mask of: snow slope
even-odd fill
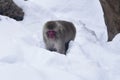
[[[18,22],[10,18],[4,16],[0,16],[0,51],[0,80],[120,80],[120,42],[120,34],[117,35],[114,40],[110,42],[106,42],[107,40],[107,35],[106,28],[104,23],[103,14],[100,4],[98,0],[43,0],[30,0],[26,1],[22,0],[13,0],[21,7],[22,7],[25,13],[25,19],[22,21]],[[75,41],[71,41],[69,45],[70,45],[66,56],[58,53],[56,52],[51,52],[45,49],[42,36],[42,29],[45,22],[49,20],[58,20],[58,19],[70,21],[74,23],[77,31]]]

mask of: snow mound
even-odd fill
[[[45,0],[30,0],[26,1],[22,0],[14,0],[18,5],[18,6],[22,7],[25,13],[25,17],[23,21],[19,22],[16,21],[10,18],[4,16],[0,16],[0,51],[0,80],[120,80],[120,47],[119,43],[120,39],[120,35],[119,34],[115,37],[113,41],[109,42],[106,42],[107,37],[106,32],[106,28],[104,22],[102,10],[100,6],[100,4],[98,0],[83,0],[85,1],[79,0],[49,0],[51,1]],[[45,49],[45,45],[43,41],[42,32],[43,26],[46,21],[51,20],[59,20],[57,19],[71,21],[75,25],[77,33],[76,36],[75,40],[70,42],[69,47],[67,51],[67,55],[63,55],[56,52],[52,52]]]

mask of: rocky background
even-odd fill
[[[108,41],[111,41],[119,32],[120,34],[120,0],[100,0],[101,4],[103,9],[105,22],[107,27],[108,37]]]
[[[24,13],[22,9],[13,2],[13,0],[0,0],[0,15],[2,15],[7,16],[16,20],[19,21],[23,20],[24,16]]]

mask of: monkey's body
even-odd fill
[[[63,21],[50,21],[46,23],[43,29],[43,38],[47,49],[51,51],[56,51],[62,54],[66,54],[66,52],[68,48],[69,41],[74,40],[76,34],[76,30],[74,26],[71,22]],[[50,35],[46,33],[49,31],[51,31],[51,34],[54,35],[51,39],[49,36]]]

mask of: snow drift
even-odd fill
[[[45,0],[30,0],[26,1],[22,0],[13,0],[21,7],[22,7],[25,13],[25,18],[22,22],[18,22],[10,18],[4,16],[0,16],[0,71],[0,80],[119,80],[120,78],[120,42],[119,44],[120,38],[119,33],[112,42],[106,42],[107,38],[106,32],[106,28],[104,23],[102,10],[101,8],[98,0],[83,0],[85,1],[79,0],[49,0],[51,1]],[[42,29],[45,22],[49,20],[59,20],[57,19],[67,20],[72,22],[75,24],[77,32],[76,36],[75,41],[71,41],[69,45],[70,45],[66,56],[58,53],[56,52],[51,52],[45,49],[42,36]]]

